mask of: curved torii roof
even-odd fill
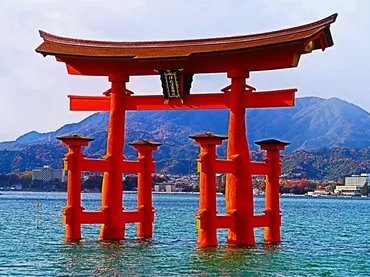
[[[120,68],[131,69],[126,72],[130,75],[152,75],[154,69],[181,68],[192,73],[225,72],[230,69],[257,70],[283,68],[297,66],[300,55],[316,49],[324,49],[333,45],[330,29],[330,25],[336,21],[337,13],[313,23],[277,31],[250,35],[216,38],[184,40],[161,41],[127,42],[96,41],[61,37],[53,35],[40,31],[40,35],[44,41],[36,50],[39,54],[56,56],[58,60],[66,63],[70,74],[103,75],[116,71]],[[203,66],[206,61],[211,66]],[[97,68],[107,67],[105,71]],[[257,55],[261,59],[256,59]],[[95,70],[90,69],[95,66]]]

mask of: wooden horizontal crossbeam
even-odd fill
[[[104,212],[98,211],[83,211],[81,217],[81,224],[103,224],[106,220],[106,215]]]
[[[235,228],[236,222],[236,217],[232,215],[219,215],[217,216],[216,217],[216,228],[220,229],[221,228]]]
[[[235,228],[237,218],[233,215],[225,214],[227,215],[217,215],[216,218],[216,226],[214,226],[218,229],[222,229]],[[254,215],[253,218],[253,228],[269,227],[271,223],[271,218],[269,214],[260,214],[258,215]],[[198,228],[205,229],[207,229],[207,221],[205,217],[199,217],[197,220]]]
[[[131,223],[142,222],[142,213],[140,211],[136,210],[128,211],[129,210],[124,210],[123,213],[123,221],[126,223]]]
[[[138,161],[131,161],[123,160],[121,166],[121,171],[127,173],[140,173],[144,172],[144,167],[142,162]]]
[[[261,162],[250,162],[250,171],[252,175],[269,175],[271,171],[271,169],[270,164]]]
[[[216,159],[216,161],[214,167],[216,169],[214,169],[216,173],[235,173],[236,171],[236,164],[234,161],[230,160]]]
[[[230,173],[235,174],[235,173],[237,169],[237,164],[235,161],[231,160],[220,159],[216,159],[216,160],[214,164],[214,172],[219,173]],[[252,175],[269,175],[271,171],[271,169],[270,164],[262,162],[250,162],[249,168]],[[205,171],[204,165],[200,163],[198,163],[198,172]],[[138,172],[140,171],[135,171]]]
[[[287,89],[283,90],[280,90],[260,92],[246,93],[244,97],[244,108],[262,108],[285,107],[290,107],[294,106],[295,94],[297,91],[297,89]]]
[[[110,162],[109,160],[101,159],[90,159],[86,158],[82,160],[82,169],[83,171],[98,172],[106,172],[110,171]]]
[[[82,161],[82,168],[81,166],[82,171],[99,172],[110,172],[111,168],[111,161],[108,159],[95,159],[83,158]],[[127,173],[140,173],[144,172],[144,169],[143,164],[140,160],[130,161],[126,160],[122,160],[121,167],[121,171]],[[65,163],[64,168],[66,171],[69,168],[68,163]],[[154,171],[154,168],[150,170]]]
[[[216,228],[234,228],[236,223],[236,217],[232,215],[219,215],[217,216],[216,217]],[[271,222],[271,218],[269,214],[263,214],[259,215],[254,215],[253,218],[253,227],[255,228],[266,227],[270,226]]]
[[[253,220],[253,225],[255,228],[266,227],[270,226],[271,222],[271,218],[270,215],[266,214],[262,214],[260,215],[254,215]]]
[[[102,224],[106,222],[106,215],[107,214],[102,211],[83,211],[81,215],[81,224]],[[124,210],[122,211],[123,215],[123,221],[126,223],[131,223],[142,222],[142,212],[141,212],[137,210]],[[68,222],[68,218],[67,217],[66,222]]]
[[[134,96],[126,95],[121,98],[121,104],[124,110],[176,110],[207,109],[225,109],[229,108],[230,97],[229,93],[206,93],[202,94],[196,94],[184,95],[183,103],[178,99],[171,99],[167,105],[164,102],[163,96],[159,95],[144,95]],[[285,90],[280,90],[256,92],[244,92],[244,108],[250,108],[277,107],[289,107],[294,106],[294,101],[296,89],[283,89]],[[109,111],[110,107],[110,96],[85,96],[69,95],[70,101],[70,110],[75,111]]]

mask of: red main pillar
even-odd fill
[[[246,82],[245,79],[249,76],[248,72],[228,72],[228,76],[231,80],[230,103],[230,115],[229,119],[227,157],[229,160],[235,158],[235,155],[238,155],[237,162],[238,171],[234,174],[227,174],[225,194],[226,202],[226,213],[235,215],[236,219],[235,228],[229,228],[227,238],[229,243],[240,245],[254,245],[255,241],[253,225],[254,207],[253,188],[251,174],[249,169],[250,161],[250,157],[248,143],[246,135],[246,119],[245,121],[246,112],[244,106],[244,96]]]
[[[270,217],[270,224],[265,228],[264,237],[265,242],[270,243],[279,243],[281,240],[280,230],[281,224],[280,197],[280,182],[279,182],[281,173],[280,154],[280,150],[284,150],[289,143],[273,139],[269,139],[267,140],[259,141],[254,143],[260,146],[262,150],[267,150],[267,156],[266,161],[270,166],[270,174],[266,176],[266,196],[265,209],[264,213]]]
[[[112,84],[110,94],[110,112],[108,129],[107,148],[107,152],[105,158],[110,161],[110,171],[104,173],[102,188],[102,205],[101,209],[106,215],[106,220],[104,224],[102,224],[100,232],[100,238],[105,240],[110,239],[117,240],[124,239],[125,231],[125,225],[123,219],[123,208],[122,204],[123,198],[122,172],[121,168],[122,166],[124,142],[125,120],[125,111],[122,106],[122,96],[124,95],[125,85],[129,80],[128,76],[112,75],[114,76],[109,76],[109,80]]]
[[[143,166],[143,171],[138,173],[138,205],[137,209],[142,213],[141,220],[138,224],[137,229],[137,238],[152,238],[153,234],[154,210],[152,203],[152,174],[155,170],[155,165],[153,161],[152,151],[156,150],[162,144],[146,140],[129,143],[134,149],[138,151],[138,160],[142,162]]]
[[[197,213],[198,244],[198,245],[203,247],[212,246],[218,246],[216,222],[217,211],[216,196],[216,179],[215,164],[217,156],[216,155],[216,145],[221,145],[223,140],[228,138],[227,137],[216,135],[212,133],[206,133],[189,136],[194,139],[196,143],[200,145],[201,149],[198,161],[198,169],[200,181],[199,190],[200,190],[199,201],[199,209]]]
[[[66,232],[65,237],[66,241],[73,241],[81,239],[81,215],[83,209],[81,205],[81,164],[84,157],[81,151],[81,146],[88,146],[89,142],[93,140],[92,138],[76,135],[66,135],[68,136],[57,137],[57,139],[61,140],[63,144],[69,147],[69,152],[65,156],[65,169],[68,170],[67,191],[67,206],[63,210],[63,220],[66,225]]]

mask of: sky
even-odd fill
[[[291,88],[298,87],[297,97],[314,96],[325,98],[337,97],[359,106],[370,112],[369,89],[368,81],[370,70],[370,37],[367,33],[370,29],[370,20],[368,14],[370,7],[370,1],[366,0],[213,0],[206,1],[196,0],[104,0],[0,0],[0,141],[14,140],[23,134],[30,131],[46,132],[55,130],[67,123],[80,121],[91,113],[69,111],[68,94],[83,95],[99,95],[110,87],[107,78],[67,75],[64,63],[57,63],[53,57],[44,57],[33,50],[43,42],[38,33],[40,29],[50,33],[62,36],[98,40],[129,41],[181,39],[242,35],[276,30],[304,24],[321,19],[335,13],[339,14],[337,22],[332,25],[331,30],[335,45],[322,52],[321,50],[302,56],[298,68],[282,70],[251,73],[248,83],[260,90]],[[216,92],[230,83],[224,74],[196,75],[192,91],[205,92]],[[137,94],[161,94],[159,78],[155,77],[132,77],[127,87]]]

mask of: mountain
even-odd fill
[[[325,100],[319,98],[310,97],[297,99],[296,106],[292,108],[267,110],[268,109],[254,110],[248,113],[250,125],[248,129],[249,137],[255,140],[261,137],[268,137],[273,136],[291,142],[291,144],[287,150],[291,152],[298,149],[311,149],[338,146],[361,148],[370,146],[370,114],[359,107],[337,98],[333,98]]]
[[[329,148],[313,149],[309,151],[305,150],[301,150],[291,153],[283,154],[282,157],[283,172],[301,175],[305,175],[311,178],[318,179],[334,180],[335,181],[346,176],[354,174],[358,175],[362,173],[370,173],[370,147],[358,149],[360,148],[331,147],[333,148]]]
[[[34,131],[32,131],[30,132],[25,134],[19,137],[15,142],[19,144],[24,143],[31,142],[38,139],[38,138],[42,137],[42,134],[38,132]]]
[[[247,114],[247,132],[251,150],[259,149],[252,143],[257,140],[273,137],[291,142],[286,152],[290,153],[298,150],[308,150],[333,147],[360,148],[370,147],[370,114],[359,107],[337,98],[325,99],[314,97],[297,98],[295,107],[289,108],[267,109],[248,109]],[[193,111],[153,111],[127,112],[126,116],[125,151],[125,157],[129,159],[136,157],[136,152],[126,143],[139,139],[149,139],[164,143],[154,155],[159,170],[171,172],[187,173],[195,170],[195,159],[200,149],[187,137],[191,134],[208,131],[220,134],[227,134],[228,117],[228,110],[195,110]],[[0,143],[0,172],[20,172],[47,164],[54,166],[61,166],[61,159],[66,150],[55,137],[67,134],[76,133],[90,136],[96,139],[84,151],[87,156],[97,158],[103,156],[105,152],[109,112],[104,112],[96,113],[77,123],[68,124],[53,132],[43,134],[33,131],[20,137],[16,141]],[[225,156],[225,144],[217,150],[220,157]],[[295,154],[298,160],[305,156]]]

